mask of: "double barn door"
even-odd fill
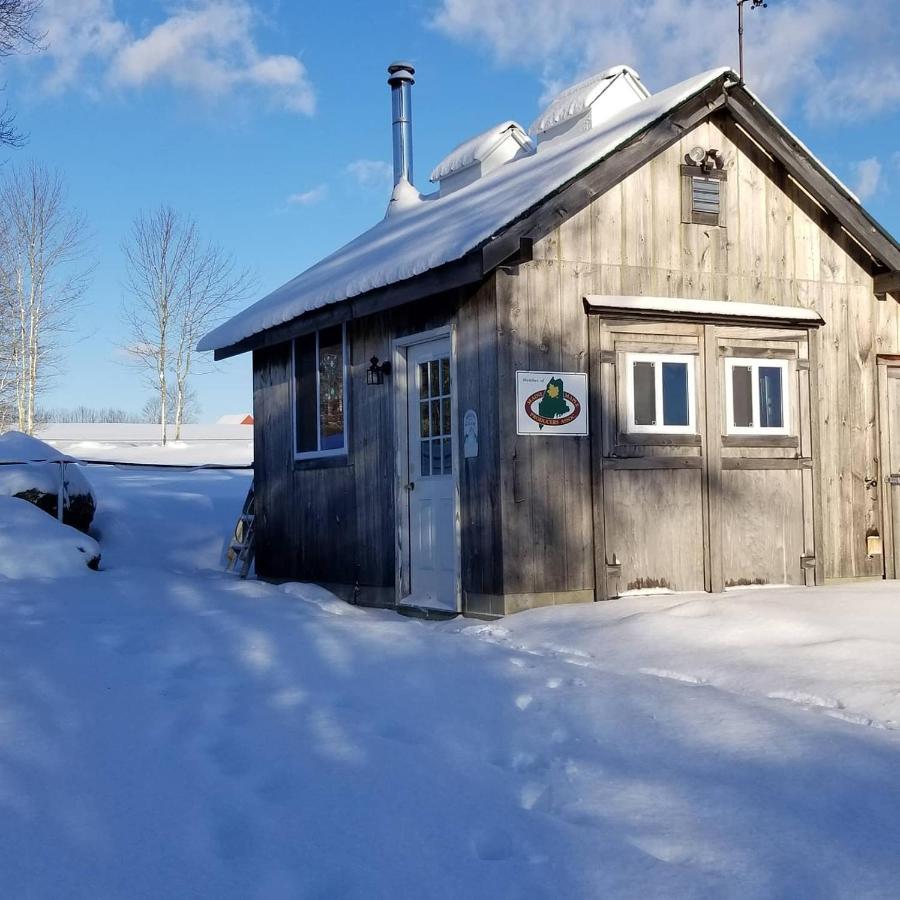
[[[594,413],[601,425],[593,446],[596,485],[599,468],[601,503],[599,527],[603,556],[598,555],[598,591],[608,597],[633,592],[712,590],[748,585],[810,584],[822,579],[815,555],[817,508],[813,462],[817,434],[811,426],[810,334],[806,329],[738,328],[714,324],[637,322],[599,316],[591,323],[599,351],[592,362]]]

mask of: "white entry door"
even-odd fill
[[[455,499],[453,444],[455,425],[453,418],[450,339],[446,337],[410,346],[407,353],[408,415],[408,483],[405,491],[409,506],[409,595],[402,600],[406,604],[440,610],[457,611]]]

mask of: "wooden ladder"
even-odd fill
[[[251,482],[241,513],[235,527],[233,535],[226,556],[226,572],[237,573],[242,579],[247,577],[255,555],[255,504],[254,483]]]

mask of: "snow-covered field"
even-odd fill
[[[133,463],[167,466],[200,466],[204,465],[241,467],[251,465],[253,461],[253,441],[249,440],[206,440],[170,441],[164,447],[161,443],[135,442],[124,440],[99,441],[87,440],[54,440],[51,444],[64,454],[86,461]]]
[[[165,446],[161,443],[159,426],[143,424],[117,423],[65,423],[45,425],[37,429],[36,436],[64,454],[83,460],[179,466],[222,465],[239,467],[251,465],[253,461],[253,426],[211,424],[205,425],[183,425],[183,440],[174,441],[174,426],[169,426],[169,438]]]
[[[900,874],[900,590],[886,582],[804,591],[743,591],[721,596],[646,597],[525,613],[497,622],[427,622],[346,606],[317,588],[243,582],[220,572],[221,551],[251,476],[246,472],[91,469],[98,507],[95,529],[103,554],[101,572],[58,568],[51,578],[26,570],[0,582],[0,896],[20,898],[716,898],[897,897]]]

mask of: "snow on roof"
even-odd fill
[[[430,182],[436,182],[485,159],[505,140],[511,137],[516,140],[520,147],[534,149],[534,143],[522,127],[513,120],[507,120],[460,144],[438,163],[430,175]]]
[[[207,334],[197,346],[202,351],[222,349],[309,312],[418,275],[458,259],[492,237],[511,222],[612,153],[623,144],[730,71],[724,67],[707,71],[631,105],[591,130],[565,141],[549,142],[532,155],[500,167],[467,186],[446,195],[431,194],[380,221],[369,230]]]
[[[584,299],[593,310],[603,311],[663,313],[669,315],[697,315],[715,318],[737,318],[800,321],[808,322],[812,325],[823,325],[824,321],[818,312],[811,308],[763,303],[742,302],[721,300],[672,298],[640,296],[587,295]]]
[[[636,71],[628,66],[620,65],[606,70],[590,77],[564,90],[547,106],[543,112],[532,124],[529,130],[532,135],[539,135],[572,118],[582,114],[608,89],[615,79],[622,75],[629,75],[633,83],[633,87],[646,98],[650,94],[640,82],[640,77]]]

